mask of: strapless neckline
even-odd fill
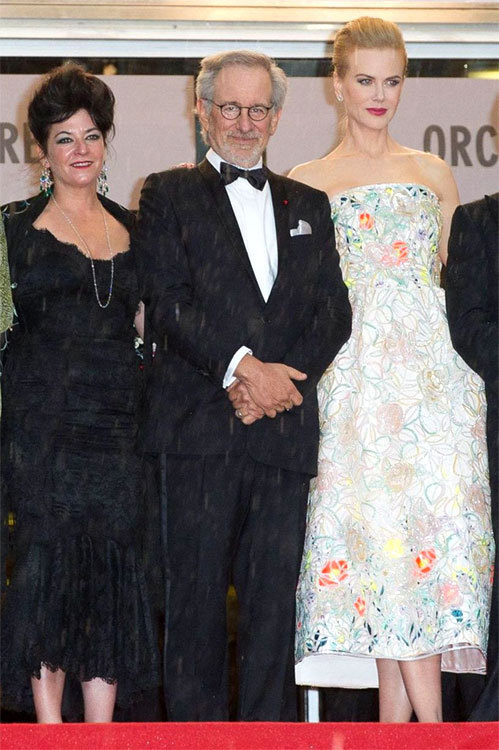
[[[412,182],[385,182],[381,183],[373,183],[354,186],[335,193],[331,196],[328,196],[330,203],[332,203],[342,196],[352,194],[358,191],[373,190],[379,188],[381,189],[389,187],[398,188],[396,187],[409,188],[419,188],[423,190],[433,197],[435,201],[439,204],[440,200],[437,194],[430,188],[422,183]]]

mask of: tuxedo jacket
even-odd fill
[[[496,573],[499,568],[499,484],[498,409],[499,395],[498,334],[499,234],[499,192],[480,200],[458,207],[453,217],[451,228],[446,279],[446,299],[450,330],[454,347],[465,360],[485,381],[487,404],[487,437],[490,475],[492,521],[496,543]],[[487,658],[487,674],[484,688],[467,719],[469,721],[498,721],[498,655],[499,629],[497,575],[494,580],[491,605],[489,639]],[[465,683],[460,688],[466,698],[468,687]]]
[[[247,453],[257,461],[291,470],[313,474],[316,470],[319,434],[316,389],[318,379],[351,333],[351,314],[347,291],[342,279],[327,195],[321,192],[268,171],[275,218],[278,249],[278,273],[267,303],[262,296],[223,182],[217,170],[205,160],[193,169],[179,168],[148,176],[142,191],[135,238],[141,294],[146,307],[145,393],[138,446],[145,452],[199,455]],[[261,361],[285,363],[307,373],[309,379],[299,386],[304,398],[302,405],[272,419],[266,417],[247,427],[237,419],[222,384],[230,360],[242,345],[248,346]],[[301,221],[309,223],[310,233],[291,234]]]
[[[480,200],[458,207],[453,217],[450,236],[446,280],[446,301],[450,332],[454,346],[463,359],[484,379],[487,399],[487,435],[492,503],[492,519],[497,543],[498,537],[498,494],[499,490],[498,461],[498,414],[499,392],[498,329],[499,241],[499,192]]]
[[[455,348],[464,359],[485,381],[488,402],[493,399],[497,405],[498,391],[498,292],[499,274],[498,270],[499,248],[498,223],[499,203],[499,193],[458,207],[452,220],[446,277],[446,300],[450,331]]]

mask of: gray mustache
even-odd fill
[[[239,138],[247,140],[256,140],[258,139],[260,134],[243,134],[236,131],[229,131],[226,133],[230,136],[236,136]]]

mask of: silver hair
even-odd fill
[[[235,50],[215,54],[204,58],[200,65],[200,71],[196,80],[196,99],[213,99],[216,77],[223,68],[232,65],[238,65],[252,68],[260,67],[267,71],[270,77],[272,87],[271,102],[276,110],[282,110],[287,91],[287,81],[285,73],[271,58],[264,54],[248,50]],[[210,112],[210,103],[208,102],[206,108]]]

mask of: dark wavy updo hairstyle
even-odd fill
[[[77,63],[67,63],[50,71],[45,77],[33,96],[28,109],[28,125],[34,137],[45,154],[50,125],[64,121],[82,109],[87,111],[106,142],[109,134],[114,135],[113,121],[115,98],[110,88],[96,76],[88,73]]]

